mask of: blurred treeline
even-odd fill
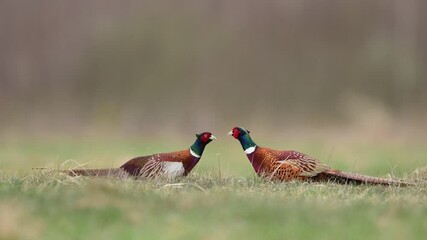
[[[359,121],[359,117],[368,118],[380,115],[395,120],[419,119],[425,117],[427,106],[427,27],[427,0],[351,0],[233,1],[225,0],[199,1],[143,1],[133,0],[16,1],[0,0],[0,130],[13,132],[40,131],[56,131],[83,132],[88,130],[127,133],[199,130],[226,127],[238,124],[246,126],[261,125],[265,128],[277,126],[350,123]]]

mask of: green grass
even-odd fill
[[[424,239],[427,233],[427,172],[422,170],[410,175],[413,170],[426,165],[427,150],[420,146],[410,144],[406,145],[355,143],[350,144],[342,143],[331,146],[325,143],[310,141],[298,142],[291,146],[272,141],[268,144],[277,148],[294,148],[319,158],[337,168],[380,176],[391,175],[404,178],[415,176],[419,182],[414,187],[344,186],[328,183],[321,184],[296,182],[284,183],[267,182],[256,177],[238,144],[231,141],[215,142],[208,147],[200,164],[189,177],[169,182],[165,180],[139,180],[97,179],[81,177],[74,178],[52,172],[32,171],[31,167],[45,167],[58,168],[67,160],[72,159],[81,164],[86,162],[88,167],[106,167],[117,166],[133,156],[168,150],[180,149],[189,144],[178,140],[173,146],[160,141],[86,140],[78,142],[65,140],[40,142],[29,140],[21,141],[1,141],[0,152],[0,202],[0,239],[227,239],[300,239],[304,238],[329,239]],[[76,166],[74,162],[68,161],[64,168]]]

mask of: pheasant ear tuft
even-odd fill
[[[250,133],[249,129],[248,131],[247,129],[247,133]]]
[[[202,134],[195,134],[195,135],[198,139],[201,135]]]

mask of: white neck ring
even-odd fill
[[[256,146],[251,146],[253,147],[250,147],[244,150],[244,151],[246,154],[250,154],[254,152],[256,148]]]
[[[190,148],[190,153],[192,156],[197,158],[201,158],[201,156],[197,154]]]

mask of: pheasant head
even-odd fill
[[[227,134],[231,136],[232,136],[240,142],[246,154],[249,154],[255,151],[256,146],[255,142],[251,139],[250,135],[250,131],[242,127],[235,127]]]
[[[206,145],[212,141],[216,139],[216,137],[211,134],[213,133],[209,132],[203,132],[199,134],[196,134],[196,140],[193,145],[191,145],[190,149],[190,153],[195,157],[200,158],[203,152]]]

